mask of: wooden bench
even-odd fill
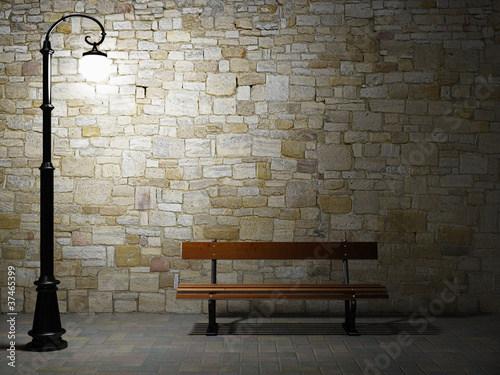
[[[209,324],[206,334],[214,337],[218,332],[218,325],[216,321],[216,300],[223,300],[236,299],[242,300],[263,299],[312,299],[345,300],[345,320],[343,327],[349,335],[357,335],[355,320],[357,299],[389,298],[386,287],[374,283],[354,284],[349,284],[348,260],[363,259],[377,259],[377,242],[348,242],[341,242],[186,242],[182,244],[182,259],[206,259],[212,261],[211,270],[211,284],[180,284],[177,289],[176,299],[208,299]],[[217,260],[225,260],[244,259],[252,259],[256,260],[269,259],[283,260],[287,259],[342,260],[344,281],[342,284],[217,284]]]

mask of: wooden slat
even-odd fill
[[[346,243],[338,242],[182,242],[182,258],[185,259],[377,259],[378,255],[376,242],[350,242]]]
[[[183,299],[276,299],[284,298],[285,299],[348,299],[371,298],[388,298],[387,288],[379,284],[262,284],[182,284],[178,286],[176,298]]]
[[[354,291],[365,292],[385,290],[386,288],[379,284],[261,284],[180,284],[178,287],[177,291],[185,293],[192,292],[236,292],[243,291],[247,292],[272,291],[277,290],[291,293],[295,292],[312,291],[320,292],[323,291],[336,291],[340,292],[347,291]]]
[[[255,299],[339,299],[343,300],[350,299],[363,299],[388,298],[388,295],[383,293],[363,294],[364,293],[358,294],[340,293],[336,294],[316,293],[317,294],[307,293],[281,294],[271,293],[216,293],[212,294],[206,293],[181,294],[183,293],[175,295],[177,299],[217,299],[221,300],[232,299],[248,300]]]

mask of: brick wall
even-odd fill
[[[352,262],[351,279],[358,281],[377,281],[387,285],[392,299],[361,304],[362,311],[407,312],[422,308],[440,312],[500,312],[499,210],[500,28],[499,6],[494,0],[350,1],[277,0],[261,1],[175,0],[41,1],[0,1],[0,221],[1,267],[17,266],[17,309],[33,312],[39,268],[39,168],[41,161],[41,41],[49,27],[63,15],[83,12],[101,19],[108,33],[101,49],[109,54],[113,71],[106,83],[88,83],[78,72],[79,57],[85,49],[84,34],[97,38],[96,24],[76,17],[60,25],[51,37],[53,49],[53,162],[55,166],[55,273],[60,282],[59,299],[62,312],[198,312],[204,309],[202,302],[175,302],[175,285],[180,281],[208,281],[209,263],[202,261],[187,262],[180,259],[180,242],[191,240],[340,241],[379,241],[380,262]],[[307,282],[340,280],[340,265],[314,261],[220,262],[220,282]],[[342,309],[341,303],[316,302],[263,304],[240,301],[221,305],[220,310],[243,311],[250,309],[319,312]],[[6,309],[7,279],[1,276],[2,312]]]

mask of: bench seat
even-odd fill
[[[238,299],[242,300],[257,299],[337,299],[350,300],[362,298],[389,298],[388,293],[385,286],[378,284],[179,284],[177,291],[177,298],[182,299]]]

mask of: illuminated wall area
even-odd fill
[[[350,270],[352,282],[380,282],[388,287],[390,300],[360,301],[360,312],[410,312],[436,305],[440,313],[500,312],[499,160],[500,156],[500,18],[498,2],[441,0],[399,1],[228,0],[46,1],[0,1],[0,269],[13,265],[17,271],[17,310],[33,313],[40,265],[40,166],[42,158],[42,99],[41,44],[48,27],[67,13],[86,13],[102,21],[107,34],[101,48],[111,61],[111,75],[105,82],[87,82],[78,71],[85,35],[98,39],[99,29],[87,19],[74,18],[59,25],[52,35],[53,160],[55,171],[55,276],[60,282],[58,296],[61,312],[206,312],[206,302],[175,300],[175,286],[180,282],[210,282],[210,264],[206,261],[185,261],[179,256],[182,241],[378,241],[379,260],[351,262]],[[308,260],[304,261],[220,261],[218,279],[222,282],[341,282],[342,263]],[[218,311],[245,312],[255,309],[316,313],[344,311],[342,301],[281,301],[252,303],[245,301],[219,302]],[[7,311],[7,277],[0,277],[2,311]]]

